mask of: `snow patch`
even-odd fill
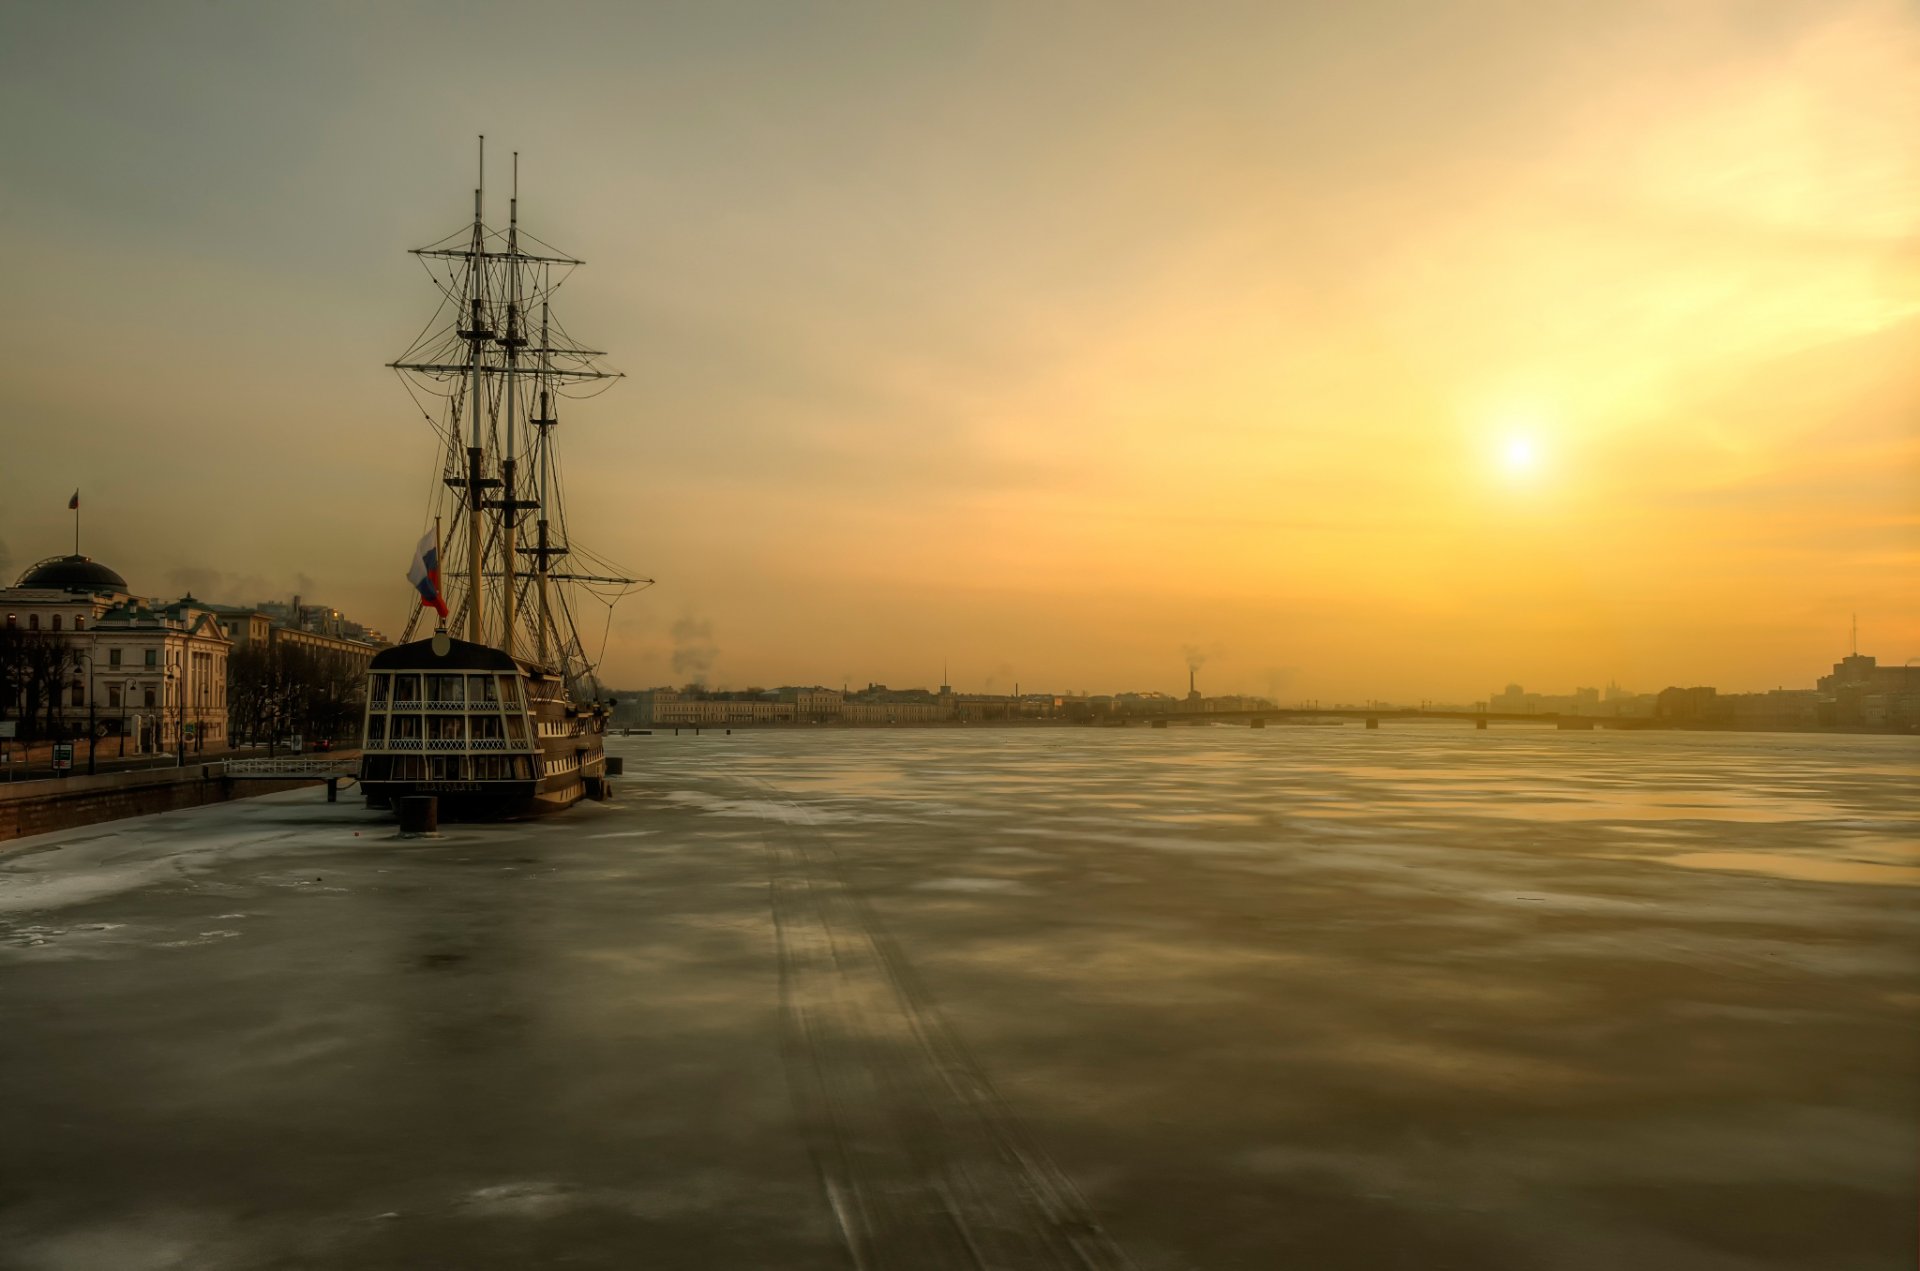
[[[914,890],[949,892],[1019,894],[1032,894],[1034,889],[1015,880],[993,878],[953,877],[927,881],[915,885]]]

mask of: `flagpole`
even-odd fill
[[[80,509],[78,491],[76,490],[72,504],[75,515],[75,549],[74,553],[77,557],[80,553]]]
[[[435,516],[435,562],[438,567],[444,566],[441,555],[441,517]],[[437,608],[436,632],[445,632],[447,620],[445,613]],[[441,607],[445,604],[444,590],[439,580],[433,579],[437,598]],[[443,573],[443,569],[437,567],[436,571]]]

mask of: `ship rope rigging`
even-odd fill
[[[624,376],[599,362],[604,354],[574,339],[555,311],[554,296],[584,263],[519,226],[516,153],[508,224],[503,230],[484,221],[484,139],[472,222],[413,253],[439,293],[435,311],[391,367],[435,435],[443,457],[430,492],[425,529],[440,526],[442,591],[450,612],[440,628],[508,654],[598,695],[597,668],[604,656],[615,604],[651,583],[574,538],[563,496],[564,472],[557,440],[561,404],[596,398]],[[606,607],[604,628],[591,657],[574,618],[580,593]],[[426,609],[414,610],[402,640],[412,640]]]

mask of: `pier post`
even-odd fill
[[[436,796],[403,796],[399,801],[400,831],[403,837],[437,835],[438,801]]]
[[[1475,722],[1475,726],[1476,730],[1486,730],[1488,727],[1488,719],[1484,716],[1477,716]]]
[[[1368,729],[1379,729],[1379,721],[1377,717],[1367,717],[1365,720],[1365,727]]]

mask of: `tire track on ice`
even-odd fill
[[[759,779],[743,779],[789,813],[765,831],[780,970],[785,1060],[801,1126],[857,1271],[887,1268],[1019,1268],[1124,1271],[1132,1264],[1094,1219],[1083,1197],[1026,1132],[943,1018],[895,941],[845,878],[837,853],[806,808]]]

